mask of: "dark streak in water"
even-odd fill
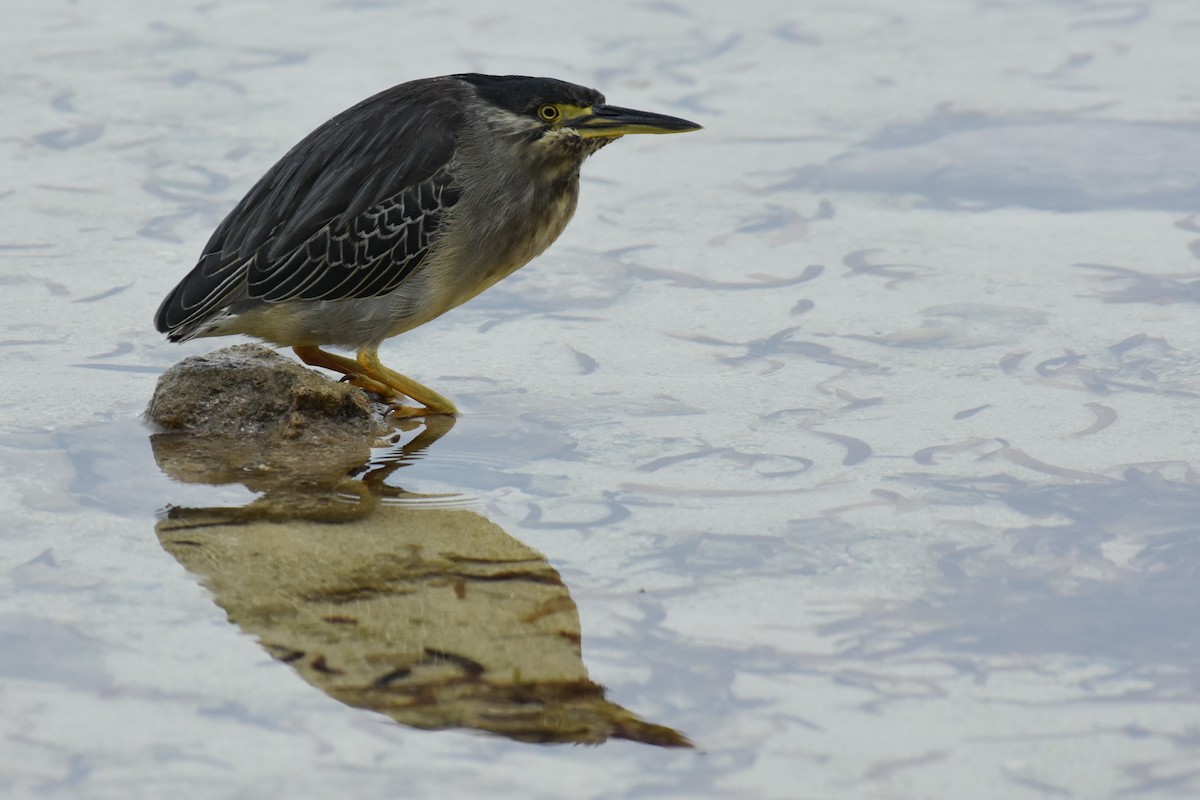
[[[231,64],[228,68],[229,72],[234,72],[273,68],[304,63],[309,59],[309,53],[298,50],[286,50],[275,48],[259,47],[261,48],[248,48],[245,52],[259,58],[256,62]]]
[[[783,460],[800,464],[798,468],[772,470],[768,471],[754,468],[759,476],[769,478],[788,477],[805,472],[813,466],[814,462],[810,459],[793,455],[779,455],[742,452],[730,447],[706,447],[693,452],[656,459],[636,467],[639,472],[653,472],[685,462],[712,456],[723,456],[732,461],[740,467],[751,467],[764,460]]]
[[[1192,214],[1174,223],[1176,228],[1189,232],[1200,233],[1200,224],[1196,220],[1200,218],[1200,214]]]
[[[1100,279],[1109,281],[1125,279],[1131,283],[1123,289],[1102,294],[1104,301],[1111,303],[1148,303],[1158,305],[1165,305],[1182,302],[1200,303],[1200,276],[1194,273],[1178,274],[1161,274],[1145,273],[1123,267],[1091,263],[1077,263],[1076,266],[1108,273]]]
[[[53,184],[39,183],[32,185],[36,188],[48,191],[53,191],[65,193],[94,195],[105,194],[109,191],[107,188],[102,188]]]
[[[65,150],[83,146],[99,139],[103,133],[104,126],[96,124],[82,124],[74,128],[62,128],[43,132],[34,136],[34,141],[43,146],[58,150]]]
[[[752,281],[719,281],[702,278],[696,275],[679,271],[658,269],[635,265],[629,267],[630,274],[640,278],[669,281],[670,285],[687,288],[714,289],[730,289],[743,290],[784,288],[809,281],[819,276],[824,270],[823,265],[814,265],[807,266],[799,276],[788,278],[759,274],[751,275]]]
[[[1060,367],[1073,366],[1083,361],[1086,357],[1081,355],[1068,351],[1066,355],[1047,359],[1036,365],[1035,370],[1040,376],[1047,377],[1057,377]]]
[[[868,248],[849,252],[843,259],[843,264],[851,270],[855,275],[873,275],[890,279],[884,286],[891,288],[904,281],[918,279],[917,271],[924,268],[917,265],[895,263],[879,264],[872,264],[866,259],[872,254],[881,252],[881,248]]]
[[[178,202],[194,202],[196,195],[217,195],[225,191],[230,185],[230,178],[224,174],[203,167],[188,165],[186,169],[200,180],[189,181],[175,176],[155,175],[143,182],[143,189],[156,198]]]
[[[845,412],[880,405],[884,403],[884,398],[880,397],[864,398],[860,398],[845,390],[840,388],[835,388],[833,393],[847,404],[839,410]]]
[[[70,295],[70,291],[65,285],[48,279],[40,278],[34,278],[22,275],[8,275],[0,274],[0,286],[11,285],[21,285],[32,284],[39,285],[46,289],[50,294],[56,297],[65,297]]]
[[[1144,333],[1128,337],[1122,341],[1108,347],[1107,349],[1116,356],[1121,357],[1128,351],[1152,341],[1160,344],[1167,350],[1171,349],[1164,339],[1151,337]]]
[[[963,410],[956,413],[952,416],[956,420],[961,420],[971,417],[992,406],[992,404],[985,404],[980,406]]]
[[[1071,22],[1071,28],[1131,26],[1142,21],[1150,16],[1151,11],[1149,3],[1104,3],[1095,5],[1096,11],[1112,9],[1125,11],[1124,15],[1116,16],[1098,17]]]
[[[782,363],[768,358],[768,356],[794,355],[831,365],[867,371],[886,371],[880,365],[840,355],[828,346],[808,341],[793,341],[792,336],[800,327],[794,326],[778,331],[770,336],[743,343],[730,342],[702,335],[674,335],[675,337],[701,344],[720,346],[735,346],[747,348],[743,355],[720,358],[723,363],[737,364],[759,359],[766,361],[770,366],[769,371],[775,371],[782,367]]]
[[[798,316],[806,313],[810,311],[815,307],[815,303],[808,299],[802,299],[797,302],[790,311],[789,314]]]
[[[807,236],[812,222],[827,220],[834,217],[833,205],[826,200],[821,200],[813,216],[806,216],[792,208],[775,204],[766,204],[762,211],[742,218],[733,232],[717,235],[710,240],[710,244],[721,246],[727,243],[731,236],[742,234],[757,234],[768,233],[772,234],[766,240],[769,245],[774,247],[797,241]]]
[[[51,100],[50,105],[53,110],[66,113],[74,112],[77,110],[74,104],[74,98],[77,93],[73,90],[68,90],[55,95]]]
[[[157,216],[150,219],[137,229],[137,235],[145,238],[174,243],[183,243],[183,238],[175,233],[174,229],[176,225],[191,218],[192,214],[186,212],[174,214]]]
[[[1030,351],[1020,351],[1018,352],[1010,353],[1001,358],[999,365],[1006,374],[1013,374],[1019,368],[1020,364],[1025,358],[1031,354]]]
[[[898,512],[912,510],[918,506],[912,501],[898,493],[880,489],[874,489],[869,493],[876,499],[823,509],[822,514],[829,517],[833,517],[846,512],[868,508],[891,507]]]
[[[672,456],[665,456],[640,465],[635,468],[638,472],[651,472],[680,463],[726,452],[731,452],[732,448],[715,448],[711,447],[689,453]]]
[[[928,466],[936,466],[935,456],[941,453],[952,453],[975,449],[985,444],[996,441],[985,439],[970,439],[965,441],[946,445],[937,445],[924,448],[913,454],[913,458],[917,463]]]
[[[118,294],[131,287],[133,284],[132,282],[121,286],[114,287],[100,293],[71,301],[73,303],[87,303],[99,301]]]
[[[1008,447],[999,452],[1001,456],[1012,463],[1029,469],[1058,477],[1095,482],[1115,482],[1113,478],[1100,474],[1081,471],[1049,464],[1033,457],[1018,448]]]
[[[1160,368],[1161,356],[1174,352],[1174,348],[1163,338],[1137,334],[1107,348],[1120,362],[1117,367],[1083,366],[1088,357],[1067,349],[1064,355],[1047,359],[1037,364],[1035,370],[1041,381],[1053,387],[1106,395],[1114,392],[1125,391],[1170,396],[1195,397],[1198,393],[1188,388],[1189,384],[1178,381],[1167,381],[1160,373],[1166,366]],[[1142,347],[1149,349],[1137,352],[1136,357],[1129,357],[1129,352]]]
[[[129,354],[134,351],[134,347],[132,343],[128,342],[121,342],[114,348],[107,352],[88,356],[89,359],[102,359],[118,357]]]
[[[814,434],[826,438],[846,448],[847,453],[841,464],[845,466],[854,466],[872,455],[872,449],[868,444],[861,440],[854,437],[809,429]]]
[[[1082,437],[1096,433],[1106,428],[1112,424],[1117,420],[1118,416],[1117,412],[1112,408],[1096,402],[1089,402],[1084,405],[1094,413],[1096,418],[1092,425],[1085,429],[1071,434],[1074,437]]]
[[[822,41],[821,37],[815,34],[801,29],[800,24],[794,21],[791,21],[785,24],[777,26],[772,32],[773,35],[783,40],[793,44],[808,46],[819,45]]]
[[[581,370],[580,374],[587,375],[594,373],[598,369],[599,365],[598,361],[592,357],[573,348],[568,345],[568,350],[572,351]]]

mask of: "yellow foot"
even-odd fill
[[[359,350],[356,361],[330,353],[313,346],[297,346],[292,348],[301,360],[310,365],[333,370],[342,374],[352,384],[392,402],[390,413],[399,418],[416,417],[435,415],[457,415],[457,409],[451,401],[435,391],[384,366],[379,361],[376,348],[370,347]],[[398,402],[403,398],[412,398],[424,407],[405,406]]]
[[[457,409],[451,401],[435,391],[407,377],[380,364],[376,347],[361,348],[357,354],[357,362],[363,374],[392,388],[396,395],[408,397],[422,404],[424,408],[407,411],[408,407],[401,406],[391,413],[404,416],[457,415]]]
[[[414,418],[441,414],[446,412],[434,411],[424,407],[416,407],[395,403],[389,405],[388,413],[397,418]]]

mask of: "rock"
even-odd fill
[[[339,494],[362,487],[347,476],[368,461],[372,446],[394,431],[386,416],[387,408],[359,388],[329,379],[258,344],[242,344],[185,359],[162,374],[144,417],[161,430],[150,437],[156,461],[169,476],[184,483],[241,483],[263,496],[254,511],[272,517],[349,519],[372,511],[369,505],[336,502]]]
[[[273,350],[258,344],[242,344],[187,358],[167,370],[159,380],[145,417],[164,431],[213,436],[251,436],[302,443],[319,444],[334,440],[375,438],[392,430],[385,418],[386,405],[373,401],[366,392],[347,383],[335,382],[278,354]]]

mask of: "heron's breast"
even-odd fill
[[[444,301],[447,310],[470,299],[514,272],[547,249],[561,234],[572,217],[577,204],[578,191],[577,183],[555,191],[530,190],[508,194],[495,191],[487,202],[455,209],[455,215],[463,214],[451,224],[451,231],[431,259],[432,270],[441,273],[433,283],[447,289]]]

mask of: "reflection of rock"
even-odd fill
[[[665,746],[688,746],[687,740],[673,729],[644,722],[604,698],[604,688],[590,681],[580,655],[581,635],[577,610],[558,574],[539,555],[475,512],[387,504],[383,498],[407,494],[383,480],[451,429],[451,416],[399,423],[418,435],[388,452],[370,451],[380,433],[400,434],[376,421],[382,419],[360,390],[324,379],[260,346],[241,346],[183,362],[163,376],[146,416],[166,430],[150,437],[156,460],[165,472],[182,482],[240,483],[263,496],[243,508],[171,508],[156,528],[163,547],[204,581],[233,622],[257,637],[275,657],[292,665],[308,682],[349,705],[381,712],[404,724],[422,728],[472,727],[524,741],[598,743],[616,737]]]
[[[613,736],[667,746],[687,745],[685,738],[669,728],[646,723],[604,699],[603,688],[589,680],[581,658],[579,616],[566,587],[544,558],[474,512],[384,506],[367,519],[338,527],[310,522],[211,525],[206,517],[195,526],[185,511],[159,523],[158,534],[163,546],[188,568],[201,575],[231,620],[258,638],[275,657],[291,664],[308,682],[347,704],[385,713],[400,722],[420,728],[473,727],[524,741],[599,743]]]
[[[217,484],[240,483],[263,495],[252,504],[238,509],[188,509],[189,518],[194,522],[202,515],[207,515],[214,524],[232,524],[256,519],[280,521],[286,519],[345,521],[372,513],[379,501],[365,484],[351,476],[371,457],[369,443],[363,439],[332,442],[324,446],[309,443],[286,445],[270,438],[221,436],[212,437],[183,433],[152,434],[151,443],[157,463],[166,474],[181,482]]]

